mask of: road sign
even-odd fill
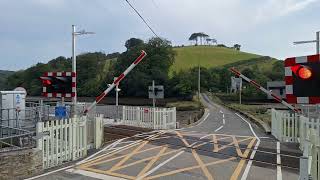
[[[242,78],[237,78],[233,76],[231,78],[231,90],[232,94],[234,92],[240,91],[240,90],[242,87]]]
[[[67,111],[66,106],[56,106],[55,109],[55,117],[59,119],[61,119],[66,118],[67,114]]]
[[[288,102],[294,104],[320,104],[320,54],[316,55],[306,56],[299,57],[287,58],[284,63],[285,63],[285,73],[286,93],[286,97]]]
[[[76,83],[76,77],[75,73],[69,72],[47,72],[39,79],[42,81],[43,91],[43,96],[50,97],[74,97],[75,95],[76,87],[75,89]]]
[[[163,99],[164,97],[164,86],[162,85],[155,85],[154,88],[154,93],[153,90],[153,86],[149,86],[148,88],[149,92],[149,99],[154,99],[152,98],[159,99]]]

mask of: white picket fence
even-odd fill
[[[37,123],[37,138],[38,136],[37,144],[37,148],[40,148],[42,150],[43,158],[43,168],[45,169],[59,165],[64,162],[78,159],[87,156],[87,127],[86,118],[68,118],[70,119],[55,120]]]
[[[176,109],[175,107],[171,108],[159,108],[143,107],[123,106],[122,113],[122,118],[120,124],[139,127],[155,129],[172,129],[176,128]]]
[[[310,118],[302,116],[303,115],[292,114],[287,111],[278,111],[272,108],[272,133],[279,141],[286,142],[293,142],[300,143],[300,148],[304,151],[304,155],[308,157],[311,165],[309,168],[309,172],[312,178],[316,180],[320,180],[320,119]]]

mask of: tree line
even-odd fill
[[[197,90],[198,68],[193,68],[185,71],[173,72],[173,76],[169,77],[169,68],[174,64],[175,54],[171,42],[165,39],[156,38],[152,38],[145,42],[142,39],[132,38],[125,42],[126,51],[122,53],[118,53],[106,54],[102,52],[86,53],[77,56],[77,74],[78,96],[98,96],[107,86],[107,84],[112,82],[114,77],[119,75],[132,63],[134,59],[140,55],[141,50],[145,50],[148,55],[120,84],[120,95],[126,96],[148,97],[148,85],[149,87],[154,79],[157,85],[164,85],[165,89],[165,97],[171,97],[192,98],[192,96]],[[6,86],[10,89],[19,86],[26,88],[29,94],[33,96],[40,96],[42,90],[40,81],[38,78],[48,71],[71,71],[71,58],[60,56],[46,63],[39,63],[23,71],[18,71],[10,75],[6,82]],[[231,83],[229,78],[233,75],[228,71],[229,65],[215,68],[207,68],[201,67],[201,87],[203,91],[220,92],[226,92]],[[238,66],[243,65],[243,73],[256,80],[264,86],[267,81],[281,79],[283,78],[283,67],[282,62],[272,64],[273,71],[263,72],[259,67],[254,66],[258,62],[268,58],[262,56],[261,58],[238,62],[230,65]],[[262,96],[249,86],[243,92],[244,96],[251,97],[258,97]]]

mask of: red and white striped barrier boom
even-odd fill
[[[104,92],[97,97],[96,96],[96,100],[84,111],[84,115],[85,114],[89,111],[98,103],[114,88],[115,88],[117,84],[119,84],[130,71],[135,68],[136,65],[147,55],[145,51],[142,50],[140,55],[125,71],[116,79],[114,81]]]
[[[237,70],[234,68],[230,68],[230,71],[234,73],[238,76],[245,80],[246,81],[253,85],[258,89],[274,98],[277,101],[281,103],[290,109],[296,112],[300,112],[300,110],[295,108],[295,107],[283,100],[279,97],[266,89],[253,80],[250,79],[242,74]]]

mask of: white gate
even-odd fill
[[[286,111],[279,111],[272,109],[272,134],[280,141],[291,142],[295,142],[300,143],[300,149],[304,151],[306,157],[308,157],[311,167],[307,168],[310,174],[313,179],[320,179],[320,119],[313,118],[309,118],[301,115],[297,115],[291,114]]]
[[[59,165],[64,162],[78,159],[87,155],[87,128],[86,117],[76,118],[72,118],[59,120],[55,120],[37,123],[37,138],[38,136],[37,144],[37,148],[40,148],[42,150],[43,158],[43,168],[45,169]]]
[[[141,127],[145,128],[158,129],[175,129],[176,127],[176,109],[175,107],[171,108],[157,108],[143,107],[123,106],[122,118],[120,123],[125,125]]]

